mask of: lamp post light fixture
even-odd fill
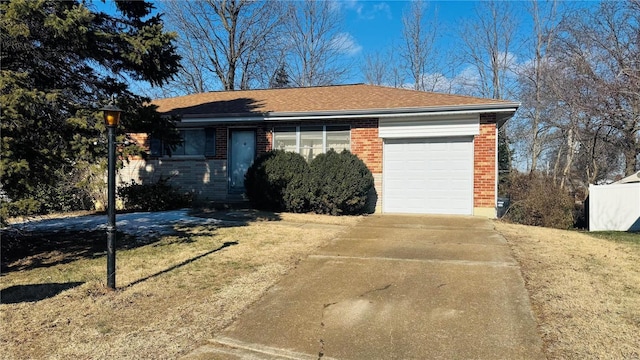
[[[107,213],[108,217],[107,230],[107,286],[112,289],[116,289],[115,280],[116,271],[115,262],[116,232],[115,186],[115,165],[116,161],[115,154],[115,131],[118,125],[122,110],[111,104],[99,110],[103,111],[105,124],[107,128],[108,142],[108,192]]]

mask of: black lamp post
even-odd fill
[[[115,131],[118,125],[122,110],[111,104],[99,110],[103,110],[105,124],[107,128],[108,133],[108,196],[107,211],[108,215],[107,234],[107,286],[112,289],[116,289],[115,280],[116,270],[115,261],[116,225],[115,216],[116,211],[115,206],[115,165],[116,161],[115,156]]]

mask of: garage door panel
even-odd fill
[[[397,139],[385,141],[384,150],[383,179],[383,211],[393,213],[460,214],[471,214],[473,203],[473,137],[463,137],[461,138]]]

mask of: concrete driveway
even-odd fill
[[[503,238],[495,232],[490,220],[472,217],[417,216],[385,216],[369,216],[304,261],[222,333],[217,335],[212,341],[187,356],[192,359],[542,359],[541,343],[519,268]]]

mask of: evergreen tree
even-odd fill
[[[498,159],[498,195],[505,197],[512,168],[512,158],[509,141],[504,124],[498,131],[498,149],[497,153]]]
[[[174,133],[172,121],[161,118],[152,106],[145,105],[150,100],[133,94],[126,79],[148,82],[152,85],[161,85],[177,72],[180,60],[174,45],[175,35],[164,30],[161,15],[152,15],[153,5],[142,1],[116,1],[117,16],[94,10],[84,1],[12,0],[0,2],[0,36],[1,44],[0,101],[2,105],[1,122],[0,177],[4,216],[55,210],[70,210],[64,207],[88,207],[86,200],[92,180],[102,182],[106,163],[106,138],[100,110],[114,95],[118,106],[124,110],[121,123],[119,141],[123,141],[126,132]],[[124,156],[141,150],[133,145],[122,149]]]
[[[270,85],[271,88],[285,88],[290,87],[290,84],[289,77],[286,70],[285,65],[286,64],[282,63],[275,73]]]

